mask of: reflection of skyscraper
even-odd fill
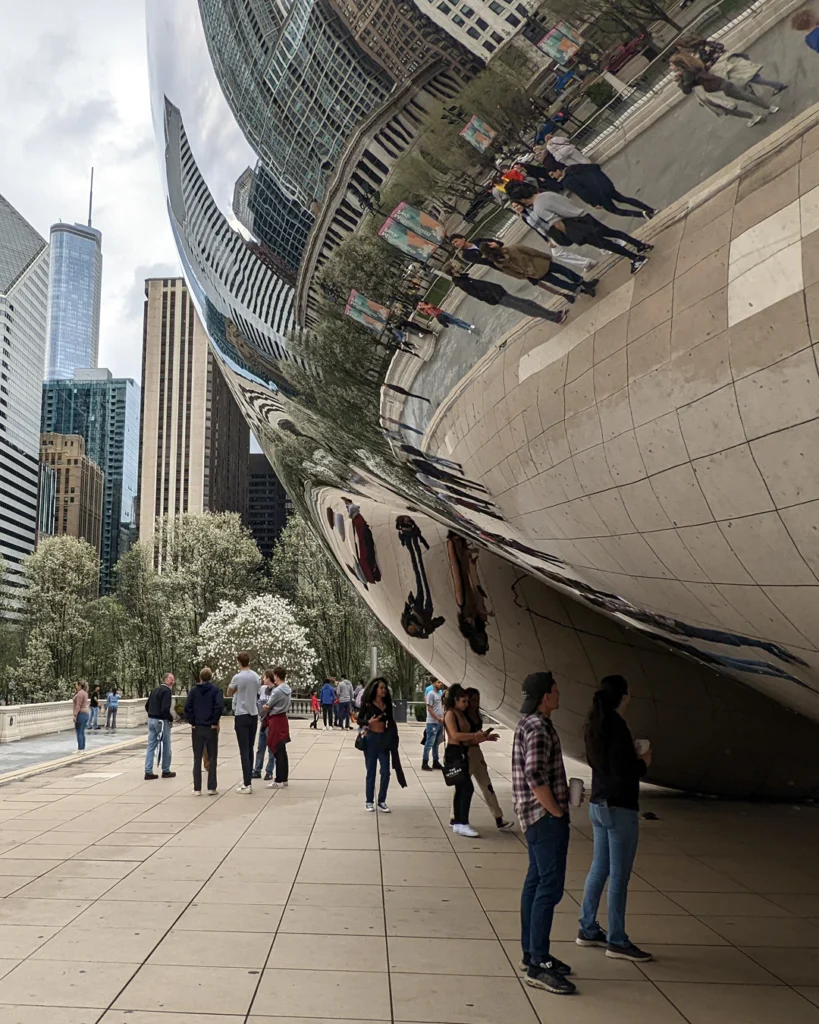
[[[226,320],[234,323],[243,337],[263,356],[286,361],[294,358],[287,349],[285,336],[292,324],[292,290],[231,226],[216,204],[199,170],[189,144],[179,110],[166,99],[165,111],[166,164],[170,213],[182,254],[206,295],[197,297],[203,305],[205,296]]]
[[[51,258],[50,277],[47,379],[71,379],[74,369],[81,367],[96,367],[98,363],[102,266],[101,233],[89,225],[58,223],[51,227]]]
[[[134,380],[125,378],[114,379],[108,369],[78,369],[71,380],[45,381],[42,395],[42,431],[68,435],[78,434],[85,440],[85,453],[104,472],[104,489],[101,542],[101,589],[104,594],[110,589],[112,572],[119,558],[128,550],[135,536],[135,504],[138,480],[140,389]]]
[[[143,338],[142,403],[139,449],[139,536],[142,541],[152,537],[157,516],[209,510],[245,512],[249,431],[215,358],[184,281],[178,278],[147,280]]]
[[[0,548],[5,570],[2,589],[11,601],[19,597],[19,588],[24,587],[22,562],[35,546],[38,511],[38,484],[40,433],[39,412],[46,344],[48,292],[48,247],[46,242],[4,198],[0,195],[0,494],[3,504],[0,519]]]
[[[249,167],[237,180],[234,191],[233,210],[238,220],[261,244],[261,258],[269,259],[273,268],[293,284],[308,235],[315,218],[295,200],[288,199],[277,186],[273,178],[263,165],[259,163],[255,172]]]

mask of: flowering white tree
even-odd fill
[[[291,603],[284,598],[267,595],[251,598],[239,605],[225,600],[208,616],[199,629],[198,659],[212,668],[219,682],[225,685],[237,670],[236,653],[245,650],[251,654],[251,667],[261,672],[278,664],[286,668],[288,681],[292,687],[308,687],[315,682],[312,672],[317,657],[307,638],[307,630],[297,623]]]

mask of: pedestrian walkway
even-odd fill
[[[75,731],[71,729],[65,731],[13,742],[0,746],[0,782],[4,775],[24,769],[51,762],[71,755],[77,752],[77,740]],[[95,750],[124,742],[141,735],[145,730],[129,729],[109,730],[101,729],[86,731],[87,753],[91,753]]]
[[[390,788],[391,815],[364,812],[363,762],[350,733],[314,731],[293,722],[290,788],[274,792],[259,786],[249,797],[233,791],[241,779],[235,743],[228,729],[223,730],[219,798],[192,797],[187,730],[174,729],[174,780],[142,781],[142,751],[128,752],[98,768],[80,763],[0,788],[0,1002],[0,1024],[323,1024],[338,1020],[440,1024],[719,1024],[819,1024],[819,875],[815,867],[819,812],[814,807],[759,806],[704,800],[648,789],[642,806],[658,819],[644,822],[629,904],[629,927],[634,941],[655,953],[656,961],[638,967],[574,945],[579,899],[591,851],[586,810],[575,812],[566,893],[555,920],[553,952],[573,965],[579,994],[564,999],[525,987],[517,975],[518,897],[527,859],[520,834],[499,834],[476,796],[474,822],[484,835],[479,841],[455,837],[447,827],[450,794],[438,773],[420,774],[419,727],[401,728],[408,789]],[[487,756],[504,809],[509,808],[511,732],[505,731]],[[570,763],[568,773],[587,775],[586,769]]]

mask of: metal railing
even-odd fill
[[[601,142],[616,131],[643,106],[656,97],[672,80],[668,67],[668,59],[679,43],[681,39],[705,35],[712,39],[717,40],[746,19],[756,14],[765,7],[767,0],[752,0],[741,10],[737,12],[737,0],[719,0],[697,16],[636,76],[626,83],[626,91],[616,96],[592,115],[572,136],[572,142],[585,147]]]

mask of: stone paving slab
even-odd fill
[[[599,950],[579,949],[572,941],[591,849],[589,821],[583,808],[573,816],[566,895],[556,914],[554,952],[573,965],[579,994],[564,1001],[525,987],[517,974],[518,897],[528,857],[520,833],[499,834],[477,796],[471,817],[483,836],[475,841],[454,836],[446,826],[451,795],[440,776],[420,773],[417,727],[401,729],[409,787],[390,787],[391,815],[368,815],[363,806],[363,763],[349,733],[318,731],[293,722],[290,788],[237,795],[238,759],[231,732],[221,734],[219,797],[191,796],[190,755],[180,728],[174,732],[174,780],[142,781],[142,750],[121,753],[100,778],[76,764],[0,787],[0,881],[10,880],[0,904],[0,1024],[307,1024],[365,1020],[385,1024],[550,1024],[557,1019],[578,1024],[716,1024],[819,1024],[819,885],[815,871],[818,809],[699,800],[644,786],[643,804],[658,820],[641,822],[641,843],[631,887],[629,925],[633,940],[651,948],[657,960],[643,966],[606,959]],[[501,804],[510,810],[510,733],[505,729],[489,760]],[[35,890],[22,870],[35,846],[42,852]],[[569,773],[588,779],[588,768],[569,761]],[[126,859],[109,861],[111,851],[122,851]]]

